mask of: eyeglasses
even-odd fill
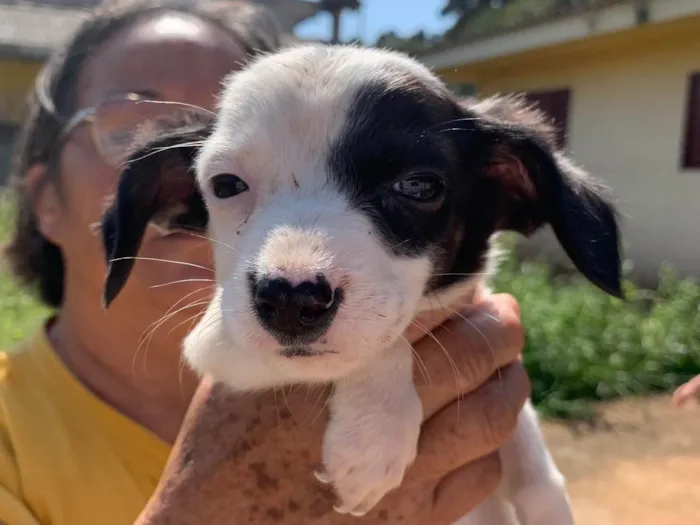
[[[63,126],[56,141],[55,150],[59,150],[73,131],[83,124],[89,124],[91,137],[96,149],[106,163],[115,168],[121,167],[127,160],[137,139],[164,118],[183,113],[192,116],[210,118],[215,114],[198,106],[177,102],[155,100],[139,93],[126,93],[110,98],[95,106],[83,108],[75,112],[72,117],[65,119],[59,115],[44,86],[43,75],[38,75],[35,91],[40,104],[45,110],[53,115]]]

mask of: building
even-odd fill
[[[0,186],[6,174],[13,141],[24,111],[26,96],[41,65],[53,50],[65,42],[77,28],[92,6],[99,4],[101,0],[0,0]],[[301,22],[316,15],[320,10],[319,3],[303,0],[257,0],[257,2],[266,5],[274,12],[283,31],[291,37],[294,27]]]
[[[700,0],[595,0],[588,8],[574,9],[468,40],[442,44],[420,57],[449,83],[474,85],[481,94],[524,92],[548,112],[561,128],[563,141],[575,158],[591,172],[609,181],[621,207],[626,254],[635,266],[635,277],[645,284],[654,284],[660,262],[670,262],[682,274],[700,278]],[[551,257],[563,257],[555,246],[550,231],[546,233],[524,246],[528,250],[542,250]]]

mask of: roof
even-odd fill
[[[19,58],[42,60],[48,58],[52,51],[66,42],[89,14],[91,6],[98,2],[94,0],[38,0],[34,2],[0,0],[0,57]],[[317,14],[321,9],[319,3],[302,0],[252,0],[269,7],[277,16],[282,30],[289,34],[297,24]],[[284,36],[285,41],[292,37]]]
[[[446,34],[445,38],[434,45],[421,51],[419,55],[428,55],[450,49],[455,47],[514,32],[519,30],[544,24],[574,15],[578,15],[591,11],[595,11],[614,4],[627,3],[633,0],[585,0],[578,2],[563,3],[552,0],[521,0],[520,5],[512,4],[499,9],[513,11],[513,15],[509,17],[507,12],[504,22],[491,24],[483,29],[469,25],[461,29],[450,31]],[[529,1],[534,5],[534,9],[520,8]]]
[[[308,19],[313,17],[322,11],[321,3],[303,0],[252,0],[253,2],[263,4],[273,11],[276,15],[280,24],[282,31],[291,33],[296,25]]]
[[[9,4],[0,3],[0,56],[19,57],[35,59],[46,59],[53,50],[67,40],[72,33],[76,30],[89,11],[84,8],[23,3]]]
[[[416,53],[425,64],[436,70],[443,70],[487,61],[495,58],[536,51],[540,49],[607,35],[641,27],[670,22],[700,15],[700,0],[586,0],[579,3],[566,4],[570,7],[549,10],[537,17],[522,17],[509,25],[500,25],[477,34],[464,32],[451,39],[447,38],[435,45]],[[548,1],[552,6],[556,4],[553,0],[531,0],[542,2]]]

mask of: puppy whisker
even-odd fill
[[[417,364],[419,370],[426,384],[431,384],[431,380],[426,365],[409,340],[404,337],[406,336],[400,335],[399,337],[409,346]]]
[[[451,125],[463,122],[477,121],[482,120],[478,117],[461,117],[463,118],[458,118],[445,121],[434,125],[427,128],[429,130],[434,130],[439,128],[445,126]]]
[[[135,350],[132,362],[132,373],[136,375],[136,360],[142,345],[147,344],[144,358],[144,368],[146,368],[148,346],[157,329],[165,322],[172,317],[171,312],[181,303],[193,295],[204,291],[212,287],[213,286],[208,286],[202,287],[187,294],[174,303],[160,318],[149,325],[141,336],[139,344]]]
[[[324,411],[328,405],[335,391],[335,383],[332,383],[328,394],[325,401],[314,418],[313,418],[309,424],[309,427],[313,425],[318,418]],[[323,391],[321,391],[321,396],[323,395]]]
[[[158,154],[174,149],[197,147],[201,146],[203,141],[193,141],[189,142],[185,142],[161,147],[156,147],[152,148],[146,153],[142,155],[137,157],[133,157],[122,163],[120,166],[123,169],[128,167],[129,165],[145,159]]]
[[[171,334],[180,327],[185,324],[189,322],[191,327],[196,321],[204,315],[204,311],[201,311],[194,314],[177,324],[168,331],[169,336]],[[201,305],[201,303],[196,305],[197,306]]]
[[[209,301],[207,300],[201,300],[199,301],[192,302],[168,314],[163,316],[158,322],[149,332],[143,342],[147,341],[150,343],[154,335],[156,330],[173,317],[179,313],[188,309],[200,306],[204,306],[208,305]],[[141,346],[137,347],[137,353]],[[146,353],[148,349],[148,345],[146,351]]]
[[[163,315],[157,320],[152,323],[146,328],[140,338],[146,337],[146,332],[155,325],[159,323],[163,318],[168,316],[178,305],[193,295],[214,287],[214,284],[209,286],[204,286],[190,292],[179,299],[173,303]]]
[[[453,313],[462,319],[476,331],[487,344],[492,355],[495,360],[496,356],[495,351],[491,343],[482,331],[478,328],[474,322],[469,319],[453,308],[449,308]],[[503,380],[502,379],[500,369],[496,372],[498,373],[499,381]]]
[[[148,288],[153,289],[160,288],[177,284],[189,283],[196,282],[208,282],[215,283],[216,281],[212,279],[181,279],[183,280],[178,280],[151,286]]]
[[[163,262],[173,264],[178,264],[184,266],[196,268],[208,271],[212,273],[215,273],[213,269],[200,265],[183,261],[179,261],[157,258],[134,256],[130,256],[126,257],[121,257],[110,259],[109,262],[116,262],[124,260],[139,260],[155,262]]]
[[[412,321],[412,324],[421,330],[429,337],[434,340],[441,349],[447,360],[454,374],[455,381],[455,385],[458,389],[460,385],[460,375],[459,370],[454,360],[451,356],[449,352],[438,338],[429,330],[425,327],[415,321]],[[457,416],[459,420],[459,398],[458,401]]]
[[[176,106],[181,108],[185,108],[192,109],[198,112],[202,112],[207,114],[215,118],[217,114],[212,111],[197,105],[183,102],[170,101],[166,100],[141,100],[134,102],[138,105],[152,105],[150,104],[159,105],[167,105]],[[188,116],[186,113],[184,116]],[[190,114],[189,116],[195,116]]]
[[[404,239],[404,240],[392,246],[391,247],[392,250],[394,250],[399,247],[409,242],[411,242],[411,239]]]
[[[240,252],[236,248],[218,239],[208,236],[198,234],[191,232],[186,232],[186,234],[195,237],[203,239],[213,243],[221,245],[230,250],[233,254],[237,254]]]

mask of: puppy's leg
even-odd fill
[[[337,382],[330,404],[330,419],[324,439],[323,451],[324,473],[316,474],[320,481],[333,484],[340,502],[336,510],[341,513],[348,513],[358,516],[366,514],[386,493],[400,485],[406,469],[415,460],[422,416],[422,406],[413,382],[411,349],[403,340],[386,350],[368,366]]]
[[[500,450],[503,472],[502,493],[514,506],[520,525],[572,525],[574,521],[569,498],[565,486],[565,480],[551,456],[538,423],[538,418],[532,403],[528,401],[519,416],[514,434]]]
[[[519,525],[513,506],[504,496],[502,488],[499,488],[471,512],[457,521],[452,525]]]
[[[456,525],[573,525],[573,518],[563,476],[557,468],[547,448],[538,424],[537,415],[529,400],[519,416],[514,434],[501,449],[503,479],[498,489],[486,500],[471,512],[459,520]]]

